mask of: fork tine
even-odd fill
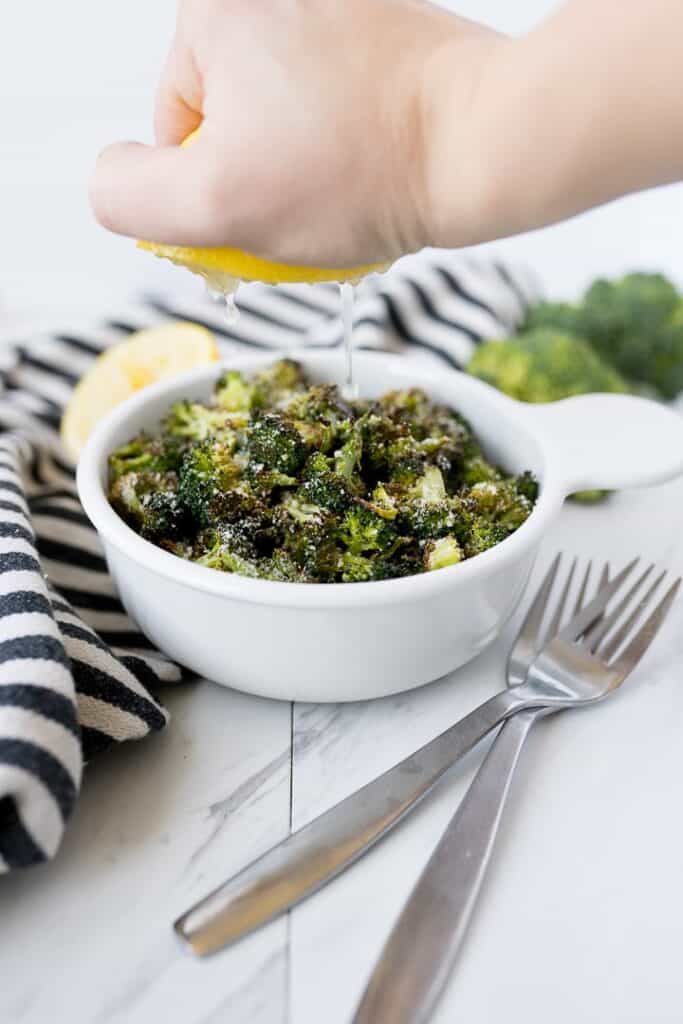
[[[572,563],[561,595],[546,634],[547,639],[554,637],[560,630],[569,593],[577,565],[578,559],[575,557]]]
[[[576,617],[581,611],[584,604],[588,583],[592,568],[592,561],[589,561],[584,575],[572,614],[572,617]]]
[[[624,597],[610,614],[602,616],[582,638],[581,644],[593,653],[597,650],[601,642],[619,620],[631,601],[654,568],[654,564],[651,564],[628,591]],[[646,600],[650,598],[648,593]]]
[[[549,599],[559,568],[562,556],[560,551],[553,561],[533,601],[528,610],[519,632],[515,646],[522,645],[528,648],[534,655],[542,645],[542,624]]]
[[[669,589],[652,613],[614,663],[610,668],[615,669],[624,677],[630,673],[645,653],[658,632],[668,613],[680,587],[682,581],[679,577]]]
[[[605,587],[599,590],[594,599],[557,635],[564,640],[572,642],[582,635],[604,611],[609,602],[638,562],[637,558],[630,563]]]
[[[636,606],[623,623],[609,639],[602,646],[599,652],[601,658],[607,662],[615,655],[630,633],[639,618],[650,602],[654,594],[666,576],[666,571],[663,571],[651,585]]]

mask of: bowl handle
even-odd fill
[[[612,394],[590,394],[570,398],[550,404],[518,406],[518,412],[540,442],[547,460],[547,473],[566,495],[580,490],[597,489],[612,490],[658,484],[683,474],[683,416],[662,404],[638,397]]]

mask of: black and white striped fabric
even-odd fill
[[[303,345],[330,348],[341,344],[339,297],[336,286],[265,288],[253,284],[239,293],[240,320],[229,325],[220,309],[202,297],[189,301],[157,297],[131,306],[116,318],[85,330],[56,330],[0,347],[0,742],[0,872],[32,865],[54,856],[78,795],[85,761],[114,743],[141,738],[164,727],[169,717],[154,695],[160,685],[180,680],[180,669],[152,647],[126,615],[117,598],[96,535],[78,503],[73,471],[61,449],[58,434],[61,412],[76,381],[103,349],[135,330],[169,318],[191,319],[213,329],[227,357],[246,348],[286,350]],[[417,258],[361,285],[355,311],[354,346],[406,352],[406,358],[440,363],[446,368],[463,368],[481,338],[505,335],[518,323],[538,289],[527,274],[496,264],[482,265],[442,256]]]

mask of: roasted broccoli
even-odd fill
[[[218,435],[224,440],[234,445],[236,441],[236,434],[234,426],[223,409],[209,407],[197,402],[181,401],[173,405],[164,423],[165,435],[178,443],[183,440],[192,441],[204,441],[210,436]]]
[[[174,438],[166,436],[154,438],[142,433],[115,451],[109,458],[109,474],[111,482],[125,474],[132,472],[141,473],[164,473],[176,470],[182,458],[182,450]]]
[[[186,513],[177,493],[175,475],[150,472],[129,472],[115,478],[111,484],[109,497],[112,504],[122,518],[146,539],[157,541],[165,539],[176,541],[182,536],[186,523]]]
[[[200,527],[210,526],[218,514],[217,507],[238,483],[240,479],[240,467],[233,457],[231,445],[227,445],[219,439],[210,438],[204,441],[193,444],[184,454],[178,473],[178,494],[185,508]]]
[[[279,412],[262,413],[251,420],[247,432],[247,438],[250,460],[269,469],[288,475],[293,475],[298,472],[306,459],[307,451],[303,438],[292,422]]]
[[[269,408],[275,408],[290,400],[294,394],[305,390],[308,386],[301,367],[298,363],[289,359],[283,359],[271,364],[255,374],[253,380],[256,397],[255,403],[258,407]]]
[[[333,385],[309,385],[297,364],[284,359],[248,379],[234,370],[222,375],[209,402],[177,402],[167,415],[158,437],[140,436],[110,455],[110,502],[134,530],[164,549],[209,568],[268,580],[303,583],[358,583],[412,575],[453,565],[503,540],[528,518],[537,495],[537,485],[530,473],[512,477],[487,461],[468,424],[452,410],[435,404],[419,389],[391,392],[376,401],[344,401]]]
[[[220,409],[233,414],[246,414],[254,407],[258,405],[261,399],[257,387],[253,382],[247,381],[239,371],[229,370],[220,378],[215,387],[215,400]]]

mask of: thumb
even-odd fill
[[[134,143],[119,143],[106,148],[99,157],[90,182],[90,201],[96,219],[106,228],[115,233],[162,243],[193,246],[220,244],[212,240],[219,228],[210,208],[212,198],[216,193],[215,174],[212,182],[209,169],[214,165],[211,154],[205,153],[201,138],[196,145],[186,149],[175,146],[150,146]]]

